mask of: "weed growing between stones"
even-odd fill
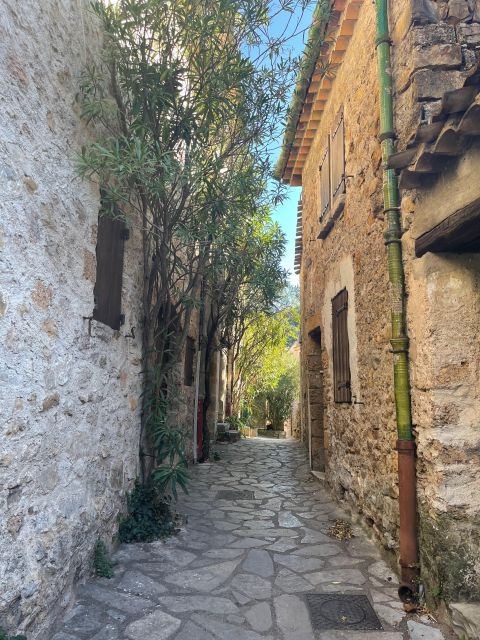
[[[94,549],[94,567],[96,576],[107,578],[112,578],[114,574],[113,565],[108,555],[107,549],[105,543],[99,539],[96,543]]]
[[[0,630],[0,640],[27,640],[26,636],[22,635],[18,635],[12,636],[8,635],[1,627]]]
[[[173,535],[178,532],[168,499],[164,497],[156,486],[151,484],[144,485],[137,481],[133,490],[128,497],[128,513],[120,519],[118,535],[119,541],[125,543],[148,542]]]

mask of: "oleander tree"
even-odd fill
[[[235,358],[235,375],[234,404],[238,413],[241,403],[257,426],[265,425],[268,420],[276,428],[280,428],[290,412],[294,401],[298,396],[299,360],[293,348],[299,336],[299,307],[298,288],[285,285],[269,310],[251,317],[236,347]]]
[[[283,238],[271,220],[271,209],[283,196],[282,188],[272,184],[272,150],[286,114],[286,105],[300,62],[290,52],[288,44],[311,0],[97,0],[91,4],[104,29],[103,59],[85,70],[81,89],[83,118],[95,129],[95,141],[86,145],[77,164],[80,175],[102,186],[104,215],[123,216],[129,225],[138,227],[142,233],[143,304],[144,324],[142,328],[145,390],[143,396],[141,450],[143,481],[154,475],[165,491],[186,483],[185,443],[176,421],[177,371],[193,312],[203,306],[207,298],[214,301],[217,330],[236,320],[234,308],[241,301],[259,300],[252,306],[260,312],[270,304],[272,295],[266,294],[265,279],[253,280],[251,265],[258,258],[264,274],[270,272],[274,290],[283,276],[279,267]],[[274,27],[283,16],[283,28]]]

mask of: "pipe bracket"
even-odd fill
[[[401,244],[401,239],[399,238],[389,238],[385,240],[384,244],[387,246],[393,244]]]
[[[404,336],[402,337],[393,338],[389,341],[392,347],[392,352],[395,354],[404,353],[408,353],[409,345],[409,339]]]
[[[375,39],[375,46],[377,47],[382,44],[386,44],[391,45],[393,44],[391,37],[387,34],[380,36]]]
[[[389,139],[394,140],[398,139],[397,138],[397,134],[393,131],[386,131],[384,132],[379,134],[378,138],[380,142],[382,142]]]

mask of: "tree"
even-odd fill
[[[285,411],[292,403],[298,391],[296,380],[298,376],[298,359],[288,351],[298,338],[299,326],[299,309],[298,290],[285,285],[272,305],[269,311],[247,318],[248,324],[239,341],[236,359],[235,391],[237,412],[241,399],[248,408],[255,420],[264,424],[269,416],[278,426]]]
[[[272,170],[269,151],[285,111],[285,99],[299,62],[283,52],[287,35],[274,36],[270,27],[272,15],[281,11],[288,15],[295,7],[308,4],[297,0],[284,0],[278,10],[273,0],[119,0],[114,3],[98,0],[93,5],[106,33],[103,61],[87,70],[82,83],[83,117],[97,128],[98,141],[86,146],[79,161],[79,174],[98,182],[104,193],[104,210],[111,215],[121,214],[130,224],[140,227],[143,239],[141,262],[144,274],[143,307],[144,312],[143,345],[145,387],[140,448],[144,480],[163,458],[184,459],[183,444],[175,433],[176,373],[194,309],[204,302],[200,291],[213,266],[229,284],[232,254],[228,242],[231,237],[245,238],[245,231],[267,219],[270,205],[282,195],[267,188]],[[161,469],[162,478],[182,481],[183,465],[175,463]],[[221,307],[222,293],[211,295]]]
[[[258,397],[261,399],[265,398],[267,409],[267,418],[271,423],[273,429],[282,429],[285,422],[291,414],[294,402],[298,396],[299,390],[299,361],[297,357],[290,353],[284,353],[282,359],[279,363],[279,373],[276,378],[275,382],[271,386],[261,390]]]
[[[205,277],[206,291],[208,298],[209,312],[206,316],[205,339],[202,375],[204,382],[203,425],[203,456],[208,459],[209,451],[209,425],[207,421],[207,414],[210,403],[210,384],[213,356],[221,347],[232,347],[233,330],[238,328],[248,318],[252,319],[271,307],[276,298],[285,285],[287,275],[281,265],[281,260],[285,244],[284,235],[277,224],[271,223],[269,211],[257,212],[256,217],[249,220],[241,219],[232,233],[234,225],[230,224],[229,237],[220,245],[212,244],[212,257],[209,263]]]

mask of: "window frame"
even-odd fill
[[[350,355],[350,343],[348,329],[348,291],[345,287],[333,297],[331,301],[332,305],[332,357],[333,379],[334,401],[339,404],[352,404],[352,399],[351,378]]]

